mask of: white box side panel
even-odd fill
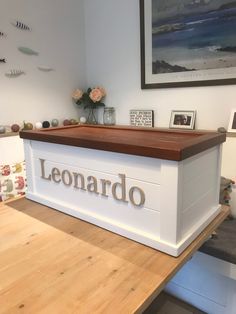
[[[219,175],[220,177],[219,168],[219,146],[213,148],[184,161],[183,193],[182,220],[182,237],[184,237],[190,233],[210,217],[214,218],[215,214],[219,211]]]
[[[181,194],[182,186],[182,163],[177,162],[175,161],[163,160],[161,168],[161,202],[160,206],[161,222],[161,227],[160,236],[162,240],[176,245],[181,240],[180,236],[181,234],[180,229],[181,225],[180,222],[181,216],[182,192]]]
[[[29,140],[24,139],[24,152],[26,165],[26,169],[27,187],[27,191],[29,191],[33,193],[35,192],[34,180],[35,174],[33,158],[32,146],[32,142]]]

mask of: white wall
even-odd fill
[[[169,123],[171,109],[197,109],[197,128],[214,129],[220,126],[227,127],[230,113],[230,109],[234,107],[234,86],[200,87],[145,90],[140,90],[140,50],[139,27],[139,0],[85,0],[43,0],[39,1],[33,0],[1,0],[0,21],[0,30],[8,34],[7,39],[0,39],[1,52],[0,57],[7,59],[7,64],[0,64],[0,82],[1,86],[0,105],[1,113],[0,124],[20,123],[24,120],[33,122],[56,118],[74,117],[78,116],[78,110],[71,100],[71,92],[77,87],[86,88],[86,74],[90,86],[97,85],[103,85],[108,93],[105,104],[115,106],[117,110],[117,123],[124,124],[129,124],[129,109],[138,108],[151,109],[155,110],[155,126],[166,127]],[[32,32],[19,31],[9,23],[15,19],[19,19],[32,27]],[[13,68],[26,70],[26,75],[13,79],[6,78],[4,73]],[[21,53],[16,49],[20,46],[26,46],[39,52],[39,56],[28,56]],[[55,71],[47,73],[41,72],[37,69],[37,65],[46,65],[54,67]],[[85,51],[87,60],[85,68]]]
[[[0,21],[0,31],[7,33],[7,38],[0,38],[0,58],[7,58],[7,64],[0,64],[0,84],[1,88],[0,99],[0,107],[1,111],[0,120],[0,125],[6,125],[14,123],[20,123],[24,120],[33,122],[47,120],[54,118],[73,118],[78,116],[78,110],[71,100],[71,94],[74,88],[85,85],[85,61],[83,0],[26,0],[22,1],[14,0],[1,0]],[[21,21],[33,28],[31,32],[19,30],[9,23],[15,19]],[[12,69],[23,69],[27,74],[16,78],[7,78],[4,73]],[[38,56],[29,56],[22,53],[16,49],[20,46],[28,47],[40,53]],[[53,67],[56,71],[48,72],[42,72],[37,69],[38,65]]]
[[[235,107],[235,86],[197,87],[145,90],[140,90],[140,52],[139,21],[139,0],[85,0],[85,26],[86,42],[87,72],[88,82],[92,85],[103,85],[107,90],[108,95],[105,103],[116,107],[117,115],[117,122],[121,124],[129,124],[129,110],[135,108],[155,110],[155,126],[166,127],[169,125],[170,113],[173,109],[197,110],[197,116],[196,127],[203,129],[215,129],[220,126],[227,127],[229,119],[231,108]]]

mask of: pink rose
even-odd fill
[[[81,99],[83,95],[83,91],[82,91],[78,89],[77,89],[73,92],[72,97],[75,101],[77,101]]]
[[[106,96],[106,92],[104,88],[102,87],[97,87],[101,92],[103,95],[104,98]]]
[[[96,102],[100,102],[103,97],[103,94],[101,90],[99,89],[101,88],[96,88],[92,89],[89,95],[90,99],[95,103]]]

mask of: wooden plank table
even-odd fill
[[[221,212],[214,220],[182,254],[177,258],[170,256],[110,232],[98,227],[26,199],[22,198],[0,206],[0,313],[48,313],[52,314],[91,313],[142,313],[161,291],[174,274],[190,259],[193,254],[225,218],[229,212],[228,208],[223,206]]]

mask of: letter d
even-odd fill
[[[128,202],[126,199],[126,179],[125,174],[118,174],[121,179],[121,183],[117,182],[112,185],[112,194],[114,198],[115,199],[119,201]],[[121,189],[121,196],[120,199],[117,195],[117,187],[120,187]]]

